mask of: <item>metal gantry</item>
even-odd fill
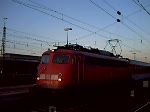
[[[108,40],[106,43],[106,45],[104,49],[105,51],[108,44],[109,44],[111,48],[111,52],[115,54],[117,56],[121,56],[122,50],[120,43],[122,41],[118,39],[110,39],[112,40]],[[120,48],[120,52],[118,53],[116,50],[116,49],[118,46],[118,44]]]

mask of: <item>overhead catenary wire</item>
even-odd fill
[[[111,15],[113,14],[111,14],[101,7],[96,3],[91,0],[88,0],[97,7],[102,10],[113,18],[117,19],[113,16]],[[121,22],[122,24],[136,34],[140,37],[145,39],[146,40],[150,42],[149,40],[148,40],[140,34],[131,28],[127,25],[125,23]],[[114,8],[112,9],[116,11]],[[142,40],[141,43],[143,44]],[[145,45],[145,46],[149,47],[146,45]],[[108,3],[107,2],[107,4],[108,4]],[[109,6],[110,6],[110,5],[109,4]],[[112,6],[111,5],[111,7],[112,7]]]
[[[92,32],[92,33],[79,37],[73,40],[70,41],[74,41],[85,38],[86,37],[90,36],[94,34],[96,34],[100,31],[102,30],[103,31],[108,33],[108,32],[104,30],[104,29],[109,27],[115,24],[116,22],[113,23],[101,29],[99,27],[98,30],[96,32]],[[112,38],[107,38],[110,39]],[[109,33],[110,33],[110,32],[109,31]]]
[[[101,29],[102,29],[97,31],[98,32],[102,30],[102,31],[109,33],[109,34],[112,34],[127,39],[134,41],[134,42],[137,42],[134,39],[129,38],[104,30],[105,28],[109,27],[109,26],[107,26]],[[130,21],[133,24],[140,28],[139,29],[141,29],[143,32],[144,30],[127,18],[143,10],[142,9],[138,10],[128,15],[129,15],[123,18],[124,20],[125,18],[128,19],[128,21]],[[78,38],[77,38],[77,41],[78,39],[82,39],[84,38],[92,35],[96,33],[91,33]],[[146,7],[149,7],[150,6],[150,4],[146,5]],[[115,8],[113,8],[115,11],[118,11]],[[112,25],[115,24],[116,22],[112,23]],[[144,32],[147,33],[148,35],[150,35],[149,33],[146,32]],[[75,41],[76,39],[75,40],[71,40],[71,41]],[[138,43],[141,43],[141,42],[138,42]],[[107,2],[108,3],[108,2]],[[112,6],[111,7],[112,7]],[[111,26],[111,25],[110,26]]]
[[[110,16],[116,20],[117,18],[113,16],[113,15],[109,13],[101,7],[96,3],[91,0],[88,0],[97,7],[102,10]]]
[[[124,17],[123,18],[127,20],[141,30],[145,33],[149,35],[150,37],[150,34],[148,33],[142,28],[136,24],[132,21],[127,18],[130,16],[132,15],[130,15],[126,17],[123,15],[122,14],[120,15]],[[149,41],[150,43],[150,40],[149,40],[141,35],[139,33],[132,29],[128,26],[122,22],[123,26],[124,25],[138,35],[147,41]],[[105,3],[115,11],[117,12],[117,10],[105,0],[103,0]],[[147,6],[150,5],[149,3]],[[132,1],[136,2],[134,0]],[[134,14],[133,12],[132,16]]]
[[[52,9],[46,7],[38,3],[31,0],[27,0],[37,5],[41,6],[42,9],[48,10],[56,13],[62,15],[62,17],[65,17],[69,18],[73,20],[81,23],[92,27],[98,29],[99,29],[99,28],[93,25],[87,23],[74,18],[62,13]],[[64,18],[62,18],[62,19],[63,19]]]
[[[33,38],[26,36],[18,36],[14,34],[9,33],[5,33],[10,35],[16,37],[24,38],[37,41],[45,43],[49,45],[50,44],[46,41],[41,40]]]
[[[132,0],[135,4],[142,8],[149,16],[150,14],[150,12],[147,10],[146,9],[139,1],[140,0],[137,0],[137,2],[134,0]]]
[[[20,33],[29,35],[30,36],[40,37],[41,38],[50,39],[54,41],[60,41],[52,38],[50,38],[38,35],[25,32],[21,31],[20,31],[13,29],[7,27],[6,29],[11,31]]]
[[[116,24],[114,23],[113,23],[103,28],[99,28],[93,25],[87,23],[74,18],[62,13],[52,9],[46,7],[38,3],[31,0],[27,0],[35,4],[40,6],[44,9],[55,12],[62,15],[63,16],[67,17],[71,19],[84,24],[94,28],[98,29],[98,31],[90,33],[90,34],[77,38],[79,39],[71,40],[72,41],[76,41],[76,40],[84,38],[93,34],[95,34],[100,31],[102,30],[105,31],[104,29],[111,26],[112,25]],[[63,18],[62,17],[62,19],[63,19]]]
[[[37,49],[41,49],[40,53],[41,52],[44,50],[48,49],[50,45],[52,47],[53,46],[55,42],[47,43],[49,42],[37,39],[30,37],[31,35],[30,36],[28,35],[29,36],[17,35],[21,33],[20,32],[18,33],[15,32],[14,34],[10,33],[10,31],[7,33],[6,34],[7,38],[6,43],[6,48],[8,45],[12,45],[12,49],[16,49],[17,45],[18,47],[21,46],[19,47],[23,46],[21,47],[28,49],[33,49],[33,51]],[[20,38],[22,40],[23,38],[24,41],[18,41],[20,39],[17,38]],[[14,39],[14,40],[11,39],[10,41],[10,37],[14,37]],[[35,45],[32,44],[37,44]],[[27,32],[26,34],[28,34]],[[17,41],[16,40],[15,39],[17,39]],[[31,40],[33,41],[30,41]]]
[[[19,44],[19,45],[23,45],[27,47],[26,45],[28,44],[25,44],[25,42],[23,42],[21,43],[21,42],[13,42],[13,41],[10,41],[8,40],[6,41],[7,43]],[[19,36],[19,35],[12,35],[13,34],[7,33],[7,36],[11,36],[12,37],[13,36],[17,37],[17,38],[26,38],[31,39],[25,36]],[[124,46],[131,48],[131,49],[138,51],[138,52],[141,52],[142,51],[136,50],[135,48],[132,48],[132,47],[123,44]],[[33,45],[28,45],[30,46],[36,48],[36,46],[33,46]],[[16,47],[9,47],[9,48],[13,48],[14,49],[14,48],[17,49]],[[22,50],[22,49],[18,49],[18,50]],[[26,50],[26,51],[29,51],[29,50]],[[53,41],[52,43],[54,43]],[[32,51],[34,51],[33,49]],[[32,44],[32,43],[29,43]],[[39,48],[41,48],[39,47]],[[37,40],[36,40],[37,41]],[[41,42],[41,41],[40,41]],[[25,50],[25,49],[24,49]],[[30,50],[31,51],[31,50]]]
[[[22,2],[15,0],[11,0],[13,1],[20,4],[32,9],[33,9],[40,12],[52,17],[53,17],[60,20],[75,26],[82,29],[92,33],[95,33],[95,34],[103,37],[109,39],[107,38],[111,39],[109,37],[96,33],[93,31],[90,30],[78,25],[68,21],[62,18],[57,17],[53,15],[43,11],[30,6]]]
[[[13,46],[12,49],[16,48],[18,45],[18,47],[23,46],[23,48],[27,48],[25,49],[32,48],[33,50],[33,51],[38,49],[39,51],[39,49],[43,50],[45,50],[43,49],[48,47],[38,46],[33,46],[32,44],[28,44],[28,47],[26,43],[16,42],[11,40],[7,40],[6,43],[6,44],[9,43],[9,44],[5,46],[7,47],[9,45],[9,46],[12,45]]]
[[[31,54],[35,52],[40,53],[38,52],[42,52],[38,50],[39,51],[35,50],[27,49],[19,48],[15,47],[15,48],[14,47],[6,46],[6,48],[13,49],[15,49],[19,50],[21,53],[22,49],[24,51],[30,51],[31,53],[29,54]]]
[[[92,27],[97,29],[99,30],[95,32],[91,32],[93,33],[77,38],[79,39],[71,40],[72,41],[76,41],[74,40],[82,39],[86,37],[91,36],[91,35],[96,33],[102,30],[103,31],[109,33],[110,33],[110,32],[103,30],[106,29],[108,27],[109,27],[115,24],[116,23],[118,22],[116,22],[111,24],[106,27],[102,28],[99,28],[95,26],[84,22],[76,19],[67,15],[52,9],[46,7],[38,3],[31,0],[27,0],[29,1],[39,6],[41,6],[39,7],[47,10],[52,11],[56,13],[61,14],[63,16],[65,16],[71,19],[84,24]],[[116,9],[112,7],[109,3],[104,0],[108,5],[116,11],[118,11]],[[96,3],[95,3],[91,0],[90,1],[96,5]],[[120,36],[118,35],[116,36],[122,37],[124,36]],[[117,35],[113,33],[112,33],[110,34]],[[106,12],[108,11],[103,10]],[[102,9],[101,6],[100,8]],[[114,18],[116,19],[115,16]],[[131,40],[133,39],[128,39]],[[133,41],[135,41],[134,39]]]
[[[44,45],[48,47],[54,47],[52,46],[56,43],[63,43],[64,45],[65,41],[61,41],[54,39],[53,39],[39,35],[35,34],[28,33],[26,32],[20,31],[13,29],[7,28],[9,31],[9,33],[7,33],[7,36],[9,36],[17,38],[31,40],[39,43],[32,43],[29,41],[29,42],[28,41],[26,45],[28,46],[29,43],[30,45],[31,47],[31,44],[34,44],[39,45],[40,43],[40,46],[43,46]],[[51,42],[48,40],[43,40],[35,38],[36,37],[40,37],[41,39],[41,37],[45,39],[50,39],[51,41]],[[15,33],[10,33],[10,31],[14,32]],[[22,35],[22,34],[26,34],[24,35]],[[21,34],[20,36],[19,34],[20,34]]]
[[[23,48],[25,49],[15,46],[11,46],[10,42],[11,43],[15,43],[12,41],[7,40],[6,43],[7,44],[8,43],[10,44],[6,46],[6,52],[8,48],[12,50],[13,49],[21,50],[22,52],[22,50],[25,51],[31,51],[30,54],[34,52],[40,53],[40,51],[41,53],[40,49],[34,50],[36,49],[32,50],[34,49],[27,49]],[[26,44],[16,43],[14,44],[24,45]],[[43,47],[41,50],[44,50]],[[0,41],[1,41],[1,40],[0,39]],[[33,47],[33,46],[32,45],[32,47]],[[14,51],[13,52],[14,54]]]
[[[28,33],[16,30],[7,28],[7,29],[9,32],[6,33],[7,38],[6,42],[6,47],[8,44],[7,43],[13,43],[15,48],[16,44],[19,45],[23,45],[29,47],[38,48],[38,45],[47,46],[48,49],[49,45],[50,47],[52,43],[53,44],[56,42],[52,42],[50,43],[47,41],[42,40],[30,37],[32,35],[32,36],[36,36],[36,37],[39,35],[36,35]],[[14,38],[14,40],[10,40],[8,39],[9,37],[13,37],[18,38],[30,40],[38,42],[39,43],[33,43],[25,41],[19,42],[17,38],[17,42]],[[22,36],[23,33],[24,34],[29,35],[27,36]],[[10,31],[12,31],[15,33],[10,33]],[[36,46],[33,46],[33,44],[36,44]],[[21,35],[16,34],[18,33],[21,34]],[[40,37],[42,37],[41,35]],[[39,48],[41,48],[40,46]]]
[[[41,6],[39,7],[47,10],[52,11],[67,17],[79,22],[85,24],[94,28],[97,28],[99,30],[95,32],[91,32],[93,33],[77,38],[79,39],[71,40],[72,41],[73,41],[87,37],[93,34],[95,34],[100,31],[101,31],[101,30],[110,34],[116,35],[117,34],[111,33],[109,32],[104,30],[104,29],[114,24],[114,23],[107,26],[107,27],[101,28],[101,29],[93,25],[91,25],[82,21],[75,19],[74,18],[64,14],[52,9],[46,7],[38,3],[31,0],[27,0],[29,1],[39,6]],[[126,37],[123,37],[127,39],[131,40],[133,40]],[[117,35],[117,36],[122,37],[124,36]],[[36,5],[32,5],[30,6],[34,6]],[[107,12],[106,10],[105,12]],[[93,1],[93,3],[94,3],[94,2]],[[28,5],[29,5],[29,4],[28,3]],[[63,19],[63,18],[62,17],[62,19]],[[116,18],[115,17],[115,19],[116,19]],[[116,22],[115,21],[115,23],[116,23]],[[128,28],[129,28],[129,27],[128,26]],[[101,36],[102,36],[102,35],[101,34]],[[134,41],[135,41],[135,40],[134,39]]]
[[[53,15],[43,11],[35,8],[36,7],[33,7],[23,2],[16,0],[11,0],[13,1],[20,4],[32,9],[33,9],[40,12],[52,17],[65,22],[77,27],[80,28],[89,32],[94,32],[90,30],[75,24],[66,20],[64,20],[64,19]]]
[[[103,0],[104,2],[116,12],[118,11],[113,7],[112,8],[112,4],[111,6],[106,0]]]
[[[17,0],[11,0],[13,1],[20,4],[32,9],[33,9],[40,12],[52,17],[56,18],[57,19],[65,22],[77,27],[86,31],[93,33],[95,33],[95,31],[90,30],[81,26],[68,21],[64,19],[60,18],[48,13],[43,11],[30,6],[23,2],[21,2]],[[105,38],[109,38],[105,36],[103,36],[105,35],[97,34]]]
[[[77,38],[73,40],[70,41],[74,41],[85,38],[86,37],[90,36],[97,33],[97,32],[102,31],[106,32],[110,34],[111,34],[124,38],[131,40],[135,42],[135,40],[122,36],[121,36],[117,34],[112,33],[104,30],[105,29],[108,27],[109,27],[115,24],[116,23],[118,22],[116,22],[111,24],[103,28],[99,28],[93,25],[91,25],[82,21],[76,19],[67,15],[52,9],[46,7],[38,3],[31,0],[27,0],[29,1],[39,6],[40,6],[40,8],[55,12],[56,13],[60,14],[67,17],[76,21],[84,24],[92,27],[98,29],[98,31],[94,32],[91,33],[81,37]],[[93,3],[95,2],[90,1]],[[108,4],[106,1],[105,2]],[[114,9],[116,12],[115,8]],[[109,6],[111,6],[110,4]],[[106,10],[105,12],[107,12]]]
[[[36,46],[33,45],[33,43],[29,43],[28,46],[27,46],[27,43],[24,42],[17,42],[13,40],[8,40],[7,38],[6,43],[11,43],[15,45],[18,44],[18,45],[22,45],[27,47],[33,47],[33,48],[37,49],[37,48],[43,48],[41,47],[41,44],[38,44],[39,46],[36,45]],[[40,47],[39,47],[40,46]]]
[[[116,18],[111,14],[107,11],[101,7],[96,3],[91,0],[88,0],[100,9],[102,10],[109,15],[115,19],[118,19]],[[139,36],[150,42],[149,40],[148,40],[140,34],[131,28],[127,25],[125,23],[121,22],[123,25],[132,31]],[[108,3],[107,2],[107,4],[108,4]],[[109,6],[110,6],[110,5],[109,4]],[[112,6],[111,5],[111,7],[112,7]],[[114,11],[114,8],[113,9]],[[116,10],[115,9],[115,11],[116,11]]]
[[[53,41],[55,42],[50,42],[47,44],[47,41],[40,40],[36,39],[26,36],[22,36],[9,33],[7,33],[7,36],[15,37],[18,38],[27,39],[39,42],[44,43],[47,45],[49,46],[57,42]],[[33,44],[40,44],[38,43],[30,43]],[[66,43],[64,42],[59,42],[62,43]]]

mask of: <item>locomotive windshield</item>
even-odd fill
[[[48,63],[50,59],[50,55],[43,55],[40,63],[43,64],[47,64]]]
[[[69,62],[70,55],[68,55],[56,54],[54,57],[53,63],[64,64],[68,64]]]

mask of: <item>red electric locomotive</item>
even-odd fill
[[[113,87],[121,88],[124,90],[128,89],[132,89],[130,84],[140,77],[146,76],[146,78],[149,78],[150,74],[150,65],[146,64],[142,66],[146,66],[146,68],[142,67],[147,71],[144,72],[140,71],[136,71],[136,67],[137,67],[139,62],[137,62],[130,60],[115,57],[112,53],[105,51],[100,50],[91,48],[92,49],[88,49],[76,44],[72,44],[74,45],[58,46],[58,48],[54,50],[49,50],[43,53],[41,61],[38,67],[38,72],[36,85],[40,88],[47,88],[51,90],[71,90],[69,89],[75,90],[79,90],[77,89],[84,90],[90,90],[94,88],[95,89],[99,90],[106,89],[104,90],[109,89]],[[141,74],[145,72],[145,75]]]

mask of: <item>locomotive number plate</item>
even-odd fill
[[[58,75],[51,75],[51,80],[58,80]]]
[[[40,79],[45,79],[45,74],[40,74]]]

